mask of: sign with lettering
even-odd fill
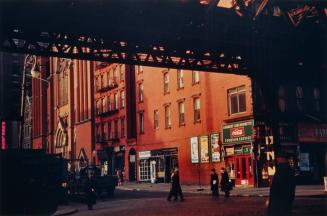
[[[246,143],[251,142],[252,138],[252,132],[253,124],[254,126],[253,120],[248,120],[250,121],[239,122],[231,124],[225,125],[223,127],[223,144],[231,144]]]
[[[198,143],[198,137],[192,137],[190,138],[191,150],[191,162],[194,163],[199,163],[199,158]]]
[[[208,163],[209,161],[209,149],[208,136],[201,136],[200,139],[200,143],[201,151],[200,149],[201,157],[201,163]]]
[[[298,129],[298,137],[300,142],[327,142],[327,124],[299,124]]]
[[[220,162],[221,160],[221,151],[219,143],[219,135],[218,133],[216,134],[212,134],[211,137],[211,150],[212,162]]]
[[[140,152],[139,153],[139,159],[149,159],[147,158],[151,157],[151,151],[142,151]]]

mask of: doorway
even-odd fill
[[[136,164],[135,166],[136,160],[136,152],[134,148],[132,148],[131,150],[130,148],[129,155],[129,181],[135,181],[136,179],[136,174],[135,169],[136,171]]]
[[[236,156],[234,157],[235,167],[235,181],[236,185],[245,185],[243,186],[250,185],[254,185],[253,169],[253,165],[251,155],[239,155],[241,156]]]

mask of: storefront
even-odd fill
[[[299,183],[306,184],[323,184],[323,177],[327,175],[326,170],[327,164],[327,124],[301,124],[301,122],[298,126],[298,130],[299,148],[298,147],[299,155],[298,154],[300,174]]]
[[[252,136],[253,120],[248,120],[250,121],[237,122],[223,126],[223,147],[224,151],[225,165],[230,177],[236,186],[254,186],[254,175],[255,173],[253,164],[252,149],[252,142],[251,144]]]
[[[164,149],[159,149],[146,151],[142,151],[138,152],[139,168],[139,175],[138,177],[139,181],[149,181],[153,183],[164,182],[170,182],[170,178],[171,170],[178,167],[178,163],[177,148],[168,148]]]

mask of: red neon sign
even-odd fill
[[[5,121],[2,121],[1,128],[1,149],[5,149],[7,148],[6,141],[6,125]]]

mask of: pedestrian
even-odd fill
[[[84,189],[86,197],[86,202],[88,206],[88,210],[92,210],[93,209],[93,205],[96,204],[96,184],[94,176],[90,174],[87,178],[85,184]]]
[[[178,169],[177,168],[172,172],[171,179],[171,187],[167,200],[170,201],[171,197],[174,196],[174,200],[178,200],[178,196],[180,196],[182,202],[184,199],[182,191],[180,184],[179,179]]]
[[[288,155],[282,152],[276,159],[276,171],[273,177],[272,184],[270,188],[269,200],[267,212],[267,216],[288,216],[292,214],[292,206],[294,199],[295,193],[295,189],[296,185],[295,184],[294,169],[290,165],[288,159]]]
[[[212,169],[211,170],[211,177],[210,184],[212,193],[212,197],[213,196],[219,197],[219,190],[218,183],[219,179],[218,181],[218,176],[214,168]]]
[[[221,187],[221,191],[225,192],[225,197],[229,197],[231,188],[231,183],[229,179],[228,173],[226,172],[225,168],[221,168],[221,181],[220,183]]]

